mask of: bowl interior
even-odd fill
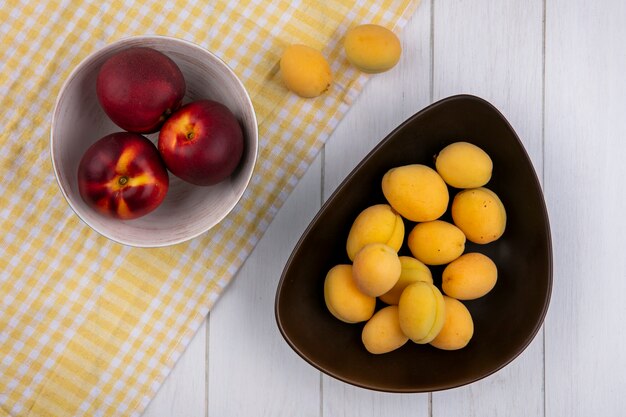
[[[411,118],[382,141],[352,172],[324,205],[297,245],[285,268],[276,294],[276,319],[282,334],[294,350],[311,364],[328,374],[351,384],[376,390],[396,392],[419,392],[439,390],[459,386],[487,376],[513,360],[531,341],[542,323],[549,301],[552,281],[550,233],[543,195],[531,162],[511,126],[495,108],[481,99],[470,96],[456,96],[434,104]],[[498,282],[492,291],[481,299],[465,302],[473,317],[476,332],[467,347],[457,351],[444,351],[410,342],[394,352],[381,355],[368,354],[361,342],[362,324],[346,324],[333,317],[324,304],[323,285],[327,271],[336,264],[350,263],[346,253],[345,244],[351,224],[360,211],[371,205],[385,202],[380,183],[386,171],[397,166],[420,163],[434,167],[433,158],[444,146],[460,140],[471,142],[484,149],[494,161],[493,177],[487,186],[499,195],[508,211],[507,229],[501,239],[486,245],[466,244],[466,252],[481,252],[491,257],[498,267]],[[440,288],[443,267],[431,267],[435,284]],[[411,256],[406,241],[399,254]],[[415,223],[405,220],[406,236]],[[458,190],[450,188],[451,200]],[[447,212],[444,220],[452,221]]]
[[[257,152],[258,133],[254,111],[250,100],[243,86],[232,71],[217,57],[197,45],[179,39],[152,36],[127,38],[110,45],[86,58],[69,77],[59,95],[53,118],[51,141],[54,168],[61,188],[69,204],[84,221],[98,232],[116,241],[135,246],[162,246],[177,243],[194,237],[210,229],[227,215],[241,197],[251,177]],[[96,79],[100,67],[109,57],[119,51],[134,46],[143,46],[159,50],[175,61],[183,73],[187,87],[184,103],[200,99],[211,99],[221,102],[233,112],[241,124],[244,134],[244,152],[240,165],[230,178],[214,186],[202,187],[189,184],[170,174],[170,188],[164,201],[156,210],[141,218],[128,221],[120,221],[99,215],[84,203],[78,191],[77,172],[80,159],[89,146],[105,135],[122,130],[108,118],[98,102],[96,92]],[[155,143],[158,137],[156,133],[146,136]]]

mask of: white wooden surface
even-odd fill
[[[626,303],[622,300],[626,290],[626,221],[620,212],[626,208],[626,46],[626,2],[622,0],[589,1],[577,0],[424,0],[403,34],[404,53],[400,64],[390,72],[373,77],[278,215],[248,261],[212,311],[209,318],[145,412],[145,417],[314,416],[394,416],[433,417],[464,416],[626,416]],[[542,182],[550,215],[554,250],[554,290],[545,326],[528,349],[509,366],[482,381],[457,389],[431,394],[407,395],[382,394],[356,388],[320,374],[291,351],[275,329],[273,308],[275,288],[284,264],[298,238],[321,205],[353,167],[385,135],[407,117],[435,100],[457,93],[475,93],[494,103],[507,117],[524,142]]]

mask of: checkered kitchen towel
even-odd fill
[[[418,4],[416,0],[307,0],[185,1],[141,0],[137,2],[86,0],[5,0],[0,3],[0,275],[0,416],[67,416],[72,415],[137,416],[145,408],[223,290],[254,247],[269,223],[360,91],[368,77],[347,64],[341,45],[341,38],[352,24],[374,22],[399,31]],[[48,142],[52,109],[60,86],[70,72],[86,55],[122,37],[141,34],[159,34],[187,39],[217,53],[234,69],[249,91],[259,119],[260,147],[257,168],[248,190],[232,214],[211,231],[187,243],[160,249],[138,249],[116,244],[96,234],[74,215],[59,192],[51,167]],[[276,65],[283,50],[290,43],[303,43],[322,50],[330,62],[336,79],[330,91],[317,99],[300,99],[282,86]]]

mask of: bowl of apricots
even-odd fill
[[[313,366],[336,379],[361,387],[386,392],[429,392],[457,387],[482,379],[509,364],[529,345],[541,327],[548,308],[552,287],[552,251],[548,216],[540,184],[530,159],[513,128],[493,105],[476,96],[460,95],[444,99],[415,114],[382,140],[355,168],[329,198],[303,234],[287,262],[276,292],[275,309],[276,321],[281,334],[294,351]]]

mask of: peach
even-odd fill
[[[185,105],[173,114],[165,123],[159,132],[158,149],[169,171],[178,177],[195,185],[206,186],[214,185],[227,179],[233,173],[240,163],[244,149],[244,138],[243,131],[235,115],[224,104],[210,100],[198,100]]]
[[[455,350],[460,349],[466,346],[472,338],[474,330],[473,320],[469,311],[460,301],[450,297],[444,296],[445,308],[446,313],[444,323],[439,334],[429,343],[434,347],[445,350]]]
[[[103,63],[99,70],[95,85],[95,91],[99,102],[105,112],[113,122],[126,131],[137,133],[153,133],[158,131],[165,120],[181,106],[186,90],[186,83],[183,74],[177,64],[168,56],[154,49],[145,47],[132,47],[115,53]]]
[[[404,345],[409,339],[402,331],[399,324],[399,315],[397,306],[388,306],[375,313],[372,317],[365,325],[362,332],[362,341],[365,347],[370,353],[379,354],[390,352]]]
[[[342,321],[349,323],[355,323],[365,321],[371,318],[375,310],[376,298],[363,294],[357,287],[353,278],[351,265],[337,265],[328,272],[324,284],[324,296],[326,305],[329,311],[337,318]]]
[[[369,243],[383,243],[391,247],[397,252],[403,243],[405,230],[403,221],[400,215],[393,210],[388,204],[379,204],[367,208],[360,213],[355,220],[351,228],[348,236],[346,248],[350,260],[354,260],[356,253]]]
[[[460,300],[472,300],[483,296],[492,290],[496,283],[497,279],[497,268],[494,262],[488,257],[480,253],[468,253],[461,256],[446,266],[442,274],[442,288],[445,294]]]
[[[457,227],[447,222],[439,220],[428,222],[418,223],[409,234],[408,241],[408,245],[413,256],[425,264],[430,265],[442,265],[450,262],[459,257],[464,251],[466,239],[462,231]]]
[[[419,281],[433,283],[432,275],[430,269],[420,261],[414,258],[406,256],[400,256],[399,258],[401,265],[401,273],[398,281],[391,290],[379,297],[381,301],[391,305],[397,305],[399,301],[401,294],[406,287],[411,284]]]

